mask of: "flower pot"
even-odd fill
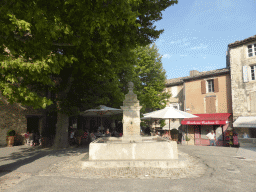
[[[16,137],[12,136],[7,136],[7,146],[9,147],[13,147],[14,143],[14,138]]]

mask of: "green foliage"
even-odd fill
[[[0,16],[3,22],[0,23],[0,51],[4,54],[0,56],[0,71],[2,75],[0,78],[0,87],[3,95],[7,96],[9,102],[13,103],[17,102],[23,105],[32,106],[36,109],[43,108],[51,105],[55,102],[44,95],[46,89],[54,93],[62,93],[56,100],[56,110],[69,114],[74,114],[79,112],[78,106],[82,105],[89,109],[92,105],[103,104],[111,104],[111,106],[118,106],[124,97],[121,87],[123,87],[118,75],[124,69],[129,65],[120,65],[120,60],[121,56],[130,57],[127,53],[138,44],[141,45],[147,45],[157,38],[162,32],[162,30],[155,30],[152,22],[161,19],[161,11],[177,2],[164,0],[156,2],[150,2],[143,0],[130,1],[124,0],[113,3],[103,0],[85,2],[81,0],[77,1],[70,0],[62,1],[53,1],[47,0],[43,2],[38,0],[27,3],[18,2],[14,4],[8,1],[1,9]],[[10,50],[10,54],[4,51],[6,47]],[[76,106],[70,111],[70,105]],[[69,81],[72,77],[76,77],[73,81]],[[59,54],[60,50],[64,54]],[[155,90],[149,90],[150,93]]]
[[[145,122],[143,121],[141,121],[140,125],[141,127],[145,127],[149,125]]]
[[[159,121],[160,127],[164,127],[166,125],[165,120],[166,119],[162,119],[160,120]]]
[[[7,136],[15,136],[16,133],[15,130],[10,130],[7,132]]]
[[[186,137],[186,141],[190,141],[190,139],[187,135]]]
[[[124,77],[122,81],[124,85],[131,81],[134,83],[134,91],[137,95],[138,100],[140,101],[140,105],[142,105],[141,113],[152,111],[166,107],[166,99],[170,97],[171,95],[165,92],[165,87],[166,73],[162,66],[161,57],[155,44],[152,45],[140,46],[130,52],[131,58],[125,62],[132,64],[126,68],[126,71]]]
[[[77,115],[81,111],[103,104],[114,107],[119,107],[124,97],[124,71],[134,64],[127,62],[122,62],[133,58],[129,51],[141,45],[148,45],[158,38],[163,31],[154,29],[153,22],[161,19],[161,11],[178,2],[167,0],[154,1],[138,0],[120,0],[115,2],[103,0],[92,1],[74,0],[57,1],[47,0],[42,1],[38,0],[25,2],[19,0],[14,3],[6,0],[5,6],[1,6],[0,16],[1,20],[0,25],[0,90],[10,103],[20,103],[25,106],[31,106],[36,109],[42,108],[69,115]],[[146,106],[152,93],[154,98],[158,91],[148,86],[145,90],[146,95],[140,97]],[[159,106],[158,101],[154,100],[153,107]],[[48,98],[48,92],[57,97]]]
[[[176,129],[172,129],[171,132],[172,135],[178,134],[180,132]]]

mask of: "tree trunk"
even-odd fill
[[[56,133],[53,148],[56,149],[66,148],[69,147],[68,136],[69,117],[68,115],[58,112],[57,117],[57,122]]]
[[[66,98],[67,94],[70,90],[73,80],[72,73],[71,75],[68,79],[67,85],[64,91],[61,91],[55,96],[60,100],[56,102],[57,106],[57,122],[55,138],[53,148],[56,149],[66,148],[69,147],[68,136],[69,119],[69,115],[64,112],[66,110],[62,111],[61,107],[62,102],[60,101],[63,100]],[[67,108],[69,106],[63,106],[65,109],[65,107]]]

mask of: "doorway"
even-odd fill
[[[28,116],[27,119],[27,132],[32,133],[32,132],[37,133],[39,133],[39,117],[37,116]]]

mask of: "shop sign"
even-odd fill
[[[191,125],[218,125],[223,124],[223,121],[212,121],[208,120],[210,121],[185,121],[184,124]],[[225,121],[224,124],[226,124]]]

